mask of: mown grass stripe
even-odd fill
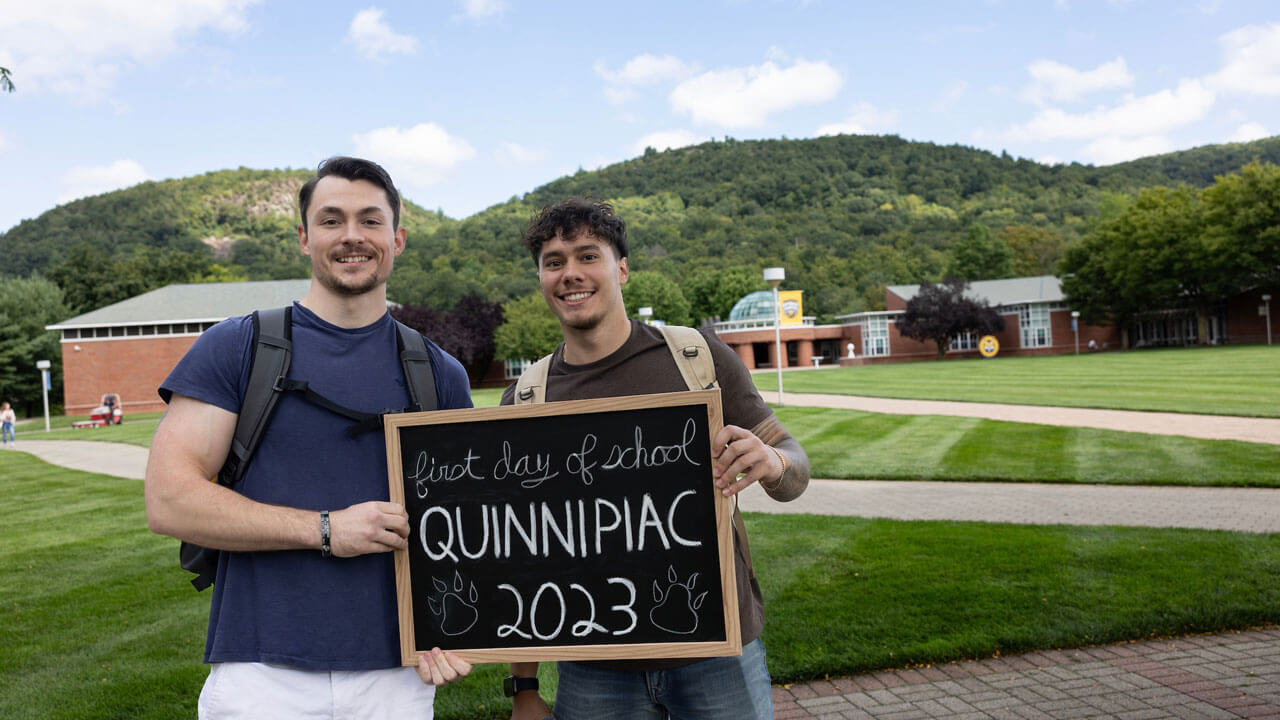
[[[903,416],[824,408],[785,407],[777,410],[778,417],[808,452],[814,477],[842,479],[910,479],[1170,485],[1280,487],[1280,445],[1222,441],[1083,428],[1073,428],[943,416]]]
[[[1031,357],[1012,357],[885,364],[784,373],[785,392],[862,395],[873,397],[1003,403],[1273,417],[1280,417],[1280,346],[1236,346]],[[776,390],[776,376],[761,372],[752,377],[761,390]]]

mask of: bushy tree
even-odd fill
[[[680,287],[673,281],[659,273],[648,271],[630,272],[628,281],[623,287],[623,296],[628,316],[636,317],[640,307],[648,306],[653,308],[654,318],[673,325],[689,325],[691,321],[689,303]]]
[[[505,360],[533,360],[553,352],[563,339],[559,321],[547,306],[541,293],[534,292],[518,299],[509,301],[504,306],[504,320],[495,333],[496,357]]]
[[[439,311],[420,306],[404,305],[392,311],[392,317],[421,332],[464,365],[475,382],[483,377],[495,355],[495,333],[502,322],[503,313],[501,305],[490,302],[479,296],[472,295],[463,298],[452,311]]]
[[[1111,217],[1101,220],[1084,242],[1067,253],[1063,263],[1063,287],[1071,303],[1089,323],[1104,319],[1123,326],[1142,313],[1161,309],[1188,308],[1194,310],[1198,319],[1200,343],[1208,343],[1207,323],[1211,307],[1238,290],[1238,279],[1225,271],[1226,256],[1213,250],[1207,239],[1199,190],[1185,186],[1178,188],[1157,187],[1141,191],[1130,204]]]
[[[757,268],[737,267],[735,268],[702,268],[687,276],[681,283],[682,290],[691,307],[691,317],[695,322],[707,318],[715,317],[727,319],[734,305],[743,297],[749,293],[768,288]]]
[[[1206,231],[1210,251],[1221,258],[1224,271],[1234,278],[1239,285],[1236,290],[1252,286],[1275,287],[1280,284],[1280,167],[1272,164],[1263,164],[1255,160],[1239,172],[1219,177],[1215,183],[1203,191]]]
[[[964,295],[969,283],[957,278],[949,278],[938,284],[922,283],[918,292],[907,304],[906,311],[896,322],[899,331],[902,336],[919,341],[933,340],[937,347],[937,359],[941,360],[948,349],[953,338],[967,332],[986,334],[998,332],[1004,328],[1004,319],[984,302],[979,302]]]
[[[42,408],[42,392],[39,381],[40,373],[34,365],[40,360],[48,360],[52,362],[50,404],[59,402],[62,395],[61,355],[58,333],[43,328],[67,318],[71,313],[64,303],[62,290],[55,284],[36,275],[29,278],[0,278],[0,400],[9,401],[22,415],[32,415]]]

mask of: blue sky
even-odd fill
[[[806,138],[838,132],[896,134],[909,139],[963,144],[1049,162],[1108,164],[1155,153],[1280,134],[1280,6],[1272,0],[988,0],[884,3],[825,0],[699,0],[606,3],[504,0],[355,3],[235,0],[0,0],[0,66],[10,67],[18,91],[0,97],[0,230],[75,198],[150,180],[182,177],[222,168],[312,167],[329,154],[360,154],[384,163],[413,202],[461,218],[579,168],[592,169],[636,156],[648,145],[661,149],[717,138]]]

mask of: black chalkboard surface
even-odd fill
[[[474,662],[534,660],[577,660],[734,655],[741,653],[731,531],[731,505],[712,485],[711,440],[722,426],[719,390],[709,390],[494,408],[389,415],[386,428],[391,499],[405,504],[410,520],[409,549],[395,554],[403,663],[414,664],[420,654],[438,645]]]

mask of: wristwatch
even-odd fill
[[[539,686],[537,677],[518,677],[511,675],[503,679],[503,687],[504,695],[509,698],[513,698],[517,693],[529,690],[537,691]]]

